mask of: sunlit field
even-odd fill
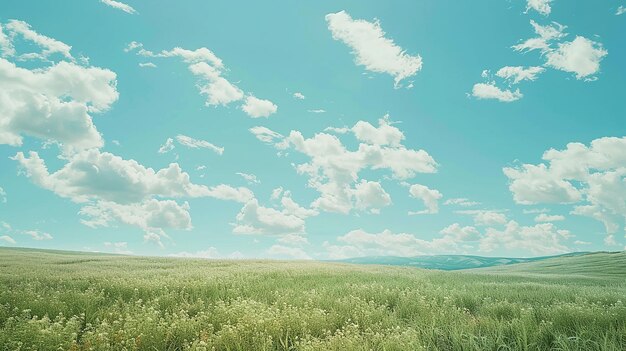
[[[593,254],[483,270],[448,272],[411,268],[312,262],[234,261],[132,257],[18,249],[0,249],[0,345],[3,350],[572,350],[626,350],[626,254]]]

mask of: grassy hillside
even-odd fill
[[[621,280],[625,279],[626,271],[626,252],[598,252],[572,256],[564,256],[508,266],[492,267],[478,271],[484,273],[488,272],[512,274],[521,274],[525,275],[534,274],[558,276],[561,275],[568,277],[574,276],[579,277],[585,277],[603,280]]]
[[[378,264],[400,266],[408,266],[428,269],[451,270],[456,270],[478,268],[508,265],[519,263],[538,261],[552,258],[557,256],[552,256],[525,258],[489,257],[466,255],[424,255],[426,256],[405,257],[383,256],[361,257],[346,259],[338,262],[362,264]],[[585,253],[569,253],[561,256],[574,256],[583,254]]]
[[[9,350],[396,350],[626,350],[626,270],[622,269],[624,255],[599,254],[556,259],[577,273],[569,277],[557,268],[543,275],[539,262],[526,264],[528,273],[513,265],[483,272],[479,270],[451,272],[431,271],[412,268],[313,262],[227,261],[133,257],[30,250],[0,249],[0,349]]]

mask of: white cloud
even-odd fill
[[[405,138],[403,133],[398,128],[393,127],[390,123],[388,114],[381,119],[379,119],[379,127],[374,126],[368,122],[364,121],[358,121],[351,129],[357,139],[358,140],[369,144],[380,145],[400,146],[401,142]]]
[[[155,68],[158,66],[152,62],[144,62],[146,63],[141,63],[137,64],[140,65],[138,66],[143,68],[146,67],[151,68]]]
[[[326,110],[322,109],[310,109],[312,110],[307,110],[307,112],[319,114],[322,113],[326,113]]]
[[[470,226],[462,226],[457,223],[455,223],[445,228],[440,231],[441,234],[452,238],[457,242],[462,241],[475,241],[480,238],[480,234],[478,230],[474,227]]]
[[[325,242],[323,246],[327,252],[327,256],[331,259],[342,259],[352,257],[375,256],[393,256],[410,257],[420,255],[454,251],[458,249],[457,244],[450,235],[428,241],[420,239],[411,234],[403,233],[394,233],[389,230],[385,230],[379,233],[369,233],[361,229],[357,229],[337,238],[337,241],[345,245],[335,245]]]
[[[565,217],[561,215],[550,215],[543,213],[541,213],[534,218],[535,222],[548,222],[561,221],[565,220]]]
[[[382,187],[380,183],[371,181],[361,180],[361,182],[356,184],[354,192],[355,202],[355,208],[362,210],[368,210],[372,213],[379,213],[380,209],[391,204],[391,197]]]
[[[112,0],[101,0],[101,2],[109,6],[120,10],[125,12],[129,14],[137,14],[136,10],[132,7],[124,3],[118,1]]]
[[[109,226],[116,221],[144,229],[146,239],[159,242],[159,238],[165,236],[163,229],[169,228],[178,229],[191,229],[191,223],[186,202],[181,205],[172,200],[162,200],[163,198],[208,197],[245,203],[254,197],[248,188],[234,188],[223,184],[211,187],[192,183],[188,174],[182,171],[178,164],[172,163],[166,168],[156,171],[151,168],[147,168],[133,160],[127,160],[107,152],[92,149],[78,153],[67,159],[67,163],[60,169],[53,173],[49,172],[44,162],[36,152],[30,152],[29,158],[19,151],[12,159],[19,162],[25,173],[36,185],[49,190],[62,197],[68,198],[75,202],[83,204],[80,214],[86,217],[82,222],[86,225],[93,227]]]
[[[309,260],[313,259],[301,248],[297,247],[291,247],[280,245],[273,245],[265,252],[268,254],[275,257],[282,258],[287,258],[301,260]]]
[[[296,234],[300,234],[305,232],[305,221],[300,217],[271,208],[260,206],[257,199],[250,201],[245,205],[237,216],[237,223],[232,232],[238,234],[254,234],[273,235]]]
[[[622,5],[621,5],[617,8],[616,15],[621,15],[625,13],[626,13],[626,7]]]
[[[182,135],[177,135],[175,138],[178,143],[186,147],[197,149],[199,148],[208,149],[220,155],[222,155],[224,151],[224,147],[219,147],[207,141],[203,140],[195,139],[188,136]],[[158,153],[162,154],[167,153],[175,148],[174,139],[168,138],[165,143],[159,148]]]
[[[437,164],[431,156],[423,150],[411,150],[402,145],[397,141],[403,136],[401,132],[381,118],[379,128],[373,127],[365,122],[358,122],[352,130],[358,130],[361,141],[356,151],[349,151],[337,136],[325,133],[319,133],[308,139],[303,136],[299,131],[291,131],[289,136],[285,137],[264,127],[257,127],[250,129],[260,140],[272,144],[281,151],[291,148],[311,158],[309,162],[295,165],[296,171],[309,176],[308,185],[320,192],[320,197],[313,202],[313,207],[326,211],[333,212],[348,213],[355,207],[356,197],[356,184],[361,182],[359,174],[362,170],[369,169],[375,170],[382,169],[390,169],[394,179],[401,180],[412,178],[416,173],[432,173],[436,171]],[[379,191],[379,204],[387,203],[386,196]],[[377,212],[377,208],[373,208],[369,211]],[[393,145],[378,145],[389,143]],[[365,204],[362,200],[360,206]]]
[[[180,144],[187,147],[192,148],[202,148],[211,150],[218,154],[222,155],[224,151],[224,147],[219,147],[207,141],[195,139],[188,136],[182,135],[176,135],[176,141]]]
[[[53,54],[59,54],[70,60],[74,60],[70,52],[71,46],[52,38],[40,34],[33,30],[29,24],[23,21],[15,20],[9,20],[5,27],[11,35],[21,35],[26,40],[30,41],[42,49],[42,53],[29,53],[21,56],[22,59],[26,59],[35,58],[43,60],[47,60]]]
[[[545,69],[541,67],[534,66],[526,68],[522,66],[506,66],[501,68],[496,72],[496,76],[500,77],[507,80],[512,84],[516,84],[524,80],[532,81],[536,80],[539,74],[545,71]]]
[[[0,188],[0,203],[7,203],[7,195],[5,191],[1,186]]]
[[[16,241],[11,237],[7,235],[3,235],[1,236],[0,237],[0,241],[3,241],[9,244],[16,244]]]
[[[260,126],[256,126],[249,129],[249,131],[257,137],[261,141],[268,144],[276,144],[280,140],[284,139],[284,136],[269,129],[265,127]]]
[[[2,57],[6,57],[13,56],[15,53],[15,49],[13,45],[11,40],[9,38],[4,32],[2,28],[3,28],[1,22],[0,24],[0,53]]]
[[[23,142],[23,135],[33,136],[48,141],[53,141],[62,145],[66,152],[94,147],[100,147],[105,143],[92,121],[90,114],[106,111],[118,98],[115,73],[109,70],[93,67],[87,68],[63,61],[50,67],[31,70],[19,67],[0,57],[0,143],[19,147]]]
[[[479,202],[469,200],[471,199],[463,198],[449,198],[451,199],[447,199],[444,203],[444,205],[456,205],[464,207],[469,207],[476,206],[482,204]]]
[[[571,213],[590,217],[603,222],[609,234],[614,233],[623,225],[626,218],[626,138],[606,137],[593,140],[589,146],[579,143],[569,143],[564,150],[551,149],[545,152],[542,157],[545,162],[537,165],[525,164],[515,167],[504,168],[504,172],[510,181],[509,188],[513,194],[515,201],[522,204],[551,203],[577,203]]]
[[[305,96],[301,93],[299,92],[295,92],[293,95],[293,97],[297,99],[304,100],[305,98]]]
[[[518,89],[514,91],[508,90],[507,89],[503,90],[497,87],[493,81],[486,83],[477,83],[473,86],[472,91],[472,96],[479,99],[494,99],[498,100],[502,102],[512,102],[518,100],[524,96]]]
[[[240,176],[246,180],[249,184],[259,184],[260,182],[257,177],[253,174],[250,174],[238,172],[236,174]]]
[[[226,106],[234,102],[241,101],[245,96],[244,91],[232,83],[223,76],[228,70],[224,65],[222,60],[218,57],[210,50],[204,47],[194,50],[190,50],[178,47],[171,50],[163,50],[157,53],[145,49],[142,43],[134,41],[127,46],[124,51],[129,52],[136,51],[137,55],[154,58],[166,58],[177,57],[189,65],[188,67],[191,73],[199,79],[197,86],[200,94],[206,96],[206,100],[205,104],[208,106]],[[241,109],[253,118],[266,117],[276,112],[277,106],[270,101],[256,98],[252,94],[248,94]]]
[[[572,42],[559,43],[557,49],[549,52],[546,55],[547,60],[546,65],[562,71],[575,73],[577,79],[585,78],[596,74],[600,69],[600,62],[608,53],[601,44],[578,35]]]
[[[326,15],[326,21],[334,39],[341,41],[351,48],[355,56],[355,64],[364,66],[367,70],[380,73],[386,73],[394,77],[395,84],[396,88],[402,80],[415,75],[422,67],[422,59],[419,55],[415,56],[408,55],[405,50],[395,44],[393,40],[387,38],[378,21],[370,22],[363,20],[354,20],[345,10],[337,13],[333,13]]]
[[[501,230],[491,228],[487,228],[485,235],[480,241],[480,250],[484,252],[491,252],[498,249],[509,254],[517,255],[521,252],[530,252],[535,255],[549,255],[570,252],[569,248],[563,244],[563,240],[571,236],[568,231],[562,230],[558,230],[554,224],[550,223],[543,223],[532,226],[520,226],[516,221],[511,221],[506,224],[505,229]]]
[[[421,199],[424,203],[426,210],[419,211],[415,212],[409,212],[409,214],[435,214],[439,212],[438,200],[444,196],[437,190],[431,189],[426,186],[418,184],[413,184],[409,189],[410,195],[414,198]]]
[[[551,11],[551,8],[550,3],[554,0],[527,0],[527,7],[526,12],[530,9],[532,9],[545,16],[549,15]]]
[[[164,154],[174,149],[175,148],[174,141],[172,138],[168,138],[164,144],[159,148],[158,153]]]
[[[277,106],[268,100],[259,99],[253,96],[247,96],[244,104],[241,109],[252,118],[268,117],[272,114],[276,113],[277,109]]]
[[[490,210],[461,210],[456,213],[467,215],[471,215],[473,217],[475,225],[480,226],[495,226],[504,224],[507,222],[507,218],[505,214],[498,211]]]
[[[49,240],[53,239],[53,236],[49,233],[36,230],[29,230],[27,231],[22,231],[21,233],[29,236],[34,240],[38,241]]]
[[[546,52],[550,50],[551,43],[562,38],[567,35],[563,31],[567,28],[559,23],[553,22],[550,25],[542,26],[531,19],[530,23],[538,37],[528,39],[525,41],[512,47],[515,51],[528,51],[539,50],[542,52]]]

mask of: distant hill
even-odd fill
[[[624,282],[626,277],[626,251],[620,252],[602,252],[584,253],[573,255],[566,255],[512,265],[504,266],[495,266],[473,270],[473,272],[484,273],[519,274],[528,275],[534,274],[573,277],[571,276],[600,278],[607,280],[620,280]]]
[[[468,255],[435,255],[408,257],[380,256],[362,257],[339,260],[338,262],[358,264],[371,264],[400,266],[408,266],[427,269],[450,270],[459,270],[511,265],[514,264],[536,262],[559,257],[565,257],[585,255],[585,252],[579,252],[555,256],[549,256],[526,258],[488,257]]]

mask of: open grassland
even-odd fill
[[[430,271],[412,268],[311,262],[219,261],[133,257],[0,248],[0,349],[9,350],[548,350],[626,350],[626,254],[595,254],[480,270],[450,272]]]

